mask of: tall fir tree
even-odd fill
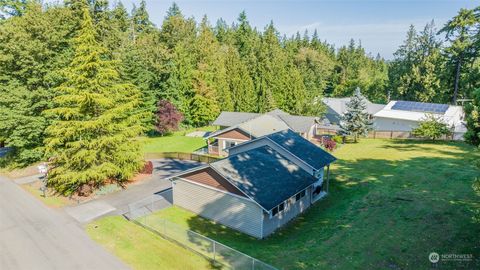
[[[215,119],[218,115],[222,105],[222,109],[229,110],[233,109],[230,93],[226,91],[226,74],[222,56],[220,53],[220,47],[208,23],[206,15],[202,20],[199,31],[196,47],[198,60],[194,78],[194,87],[195,95],[193,99],[191,108],[192,112],[192,122],[195,126],[199,126],[207,124]]]
[[[346,105],[346,111],[342,117],[340,124],[342,128],[348,135],[352,136],[355,142],[357,142],[360,136],[367,136],[372,124],[367,112],[367,102],[364,96],[360,93],[360,88],[356,88],[354,95],[352,96],[350,100]]]
[[[226,72],[227,76],[228,90],[231,94],[233,105],[233,111],[250,112],[257,112],[257,97],[252,79],[245,63],[242,61],[238,52],[235,47],[229,46],[226,50],[225,60]]]
[[[44,112],[54,121],[47,129],[46,147],[48,155],[52,157],[52,167],[49,173],[47,184],[58,192],[66,195],[83,191],[85,187],[94,188],[104,185],[108,181],[113,181],[122,184],[132,177],[142,166],[143,162],[139,146],[134,138],[143,132],[140,120],[143,116],[138,113],[138,109],[140,101],[140,93],[136,87],[121,82],[114,62],[104,59],[105,49],[95,38],[96,34],[90,13],[85,5],[82,9],[83,17],[82,24],[77,36],[74,40],[75,56],[69,67],[65,69],[66,80],[60,87],[56,88],[57,95],[54,99],[54,108]]]
[[[455,17],[448,21],[440,31],[440,33],[445,33],[446,39],[450,42],[450,46],[446,49],[446,53],[448,54],[452,64],[454,66],[452,74],[454,78],[453,85],[452,101],[455,105],[459,95],[464,95],[464,93],[460,93],[460,88],[462,69],[466,65],[470,63],[476,56],[473,36],[477,33],[473,32],[478,26],[480,21],[480,17],[476,16],[475,10],[461,9]]]

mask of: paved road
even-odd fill
[[[20,270],[25,269],[29,270],[58,269],[84,269],[88,270],[97,269],[127,269],[129,268],[112,255],[92,241],[78,224],[62,212],[47,208],[42,203],[20,188],[16,183],[0,176],[0,270]]]
[[[69,207],[65,208],[66,212],[78,221],[82,223],[86,223],[106,215],[123,215],[129,211],[129,205],[134,205],[138,208],[143,206],[152,205],[156,209],[160,209],[169,205],[168,198],[169,194],[154,195],[158,193],[171,188],[171,182],[165,179],[165,178],[174,174],[204,164],[195,161],[168,159],[157,159],[152,161],[154,166],[154,170],[151,179],[146,179],[138,184],[130,186],[125,190],[113,193],[92,201],[81,204],[77,206]]]

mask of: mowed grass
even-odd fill
[[[176,269],[181,270],[200,269],[213,269],[209,261],[200,256],[172,243],[149,231],[118,216],[102,218],[101,219],[87,225],[86,230],[90,237],[120,258],[124,262],[134,269],[148,270],[152,269],[159,270],[167,270]]]
[[[43,196],[43,193],[40,188],[42,183],[38,182],[34,182],[36,183],[22,185],[23,188],[30,193],[39,200],[46,205],[53,208],[59,208],[64,207],[70,205],[74,203],[74,201],[70,200],[66,197],[60,195],[54,194],[54,193],[50,191],[46,191],[46,197]]]
[[[282,269],[428,269],[432,267],[427,257],[432,251],[441,254],[474,254],[471,262],[450,262],[440,261],[439,269],[480,269],[480,224],[473,223],[471,209],[479,206],[479,199],[472,190],[472,181],[478,173],[471,162],[479,157],[470,146],[460,143],[377,140],[364,139],[360,143],[344,145],[333,154],[339,159],[332,167],[329,196],[312,207],[305,213],[267,239],[257,240],[201,218],[187,211],[174,207],[156,213],[150,218],[164,218],[214,239]]]
[[[204,139],[200,137],[188,137],[184,135],[196,131],[214,131],[216,127],[210,126],[206,126],[208,127],[196,128],[180,131],[175,132],[169,135],[152,137],[145,137],[141,138],[143,145],[143,150],[145,153],[166,152],[177,152],[190,153],[195,151],[207,145]]]

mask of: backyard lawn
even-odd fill
[[[143,142],[143,150],[145,153],[164,152],[179,152],[190,153],[201,148],[206,146],[206,143],[204,139],[200,137],[190,137],[184,136],[190,132],[199,131],[214,131],[216,127],[210,126],[201,128],[191,129],[180,131],[175,132],[172,134],[164,136],[149,137],[145,137],[140,140]]]
[[[117,256],[124,262],[134,269],[157,269],[161,270],[180,269],[213,269],[208,261],[202,257],[168,241],[155,234],[140,227],[126,220],[122,217],[117,216],[115,217],[108,217],[89,224],[86,229],[90,237],[102,245]]]
[[[373,140],[364,139],[360,143],[344,145],[333,154],[339,159],[333,166],[329,196],[312,207],[308,211],[286,227],[265,240],[257,240],[200,218],[187,211],[174,207],[153,214],[149,219],[164,218],[214,239],[282,269],[425,269],[433,267],[427,257],[432,251],[441,254],[474,254],[471,262],[440,262],[439,269],[480,269],[480,224],[473,223],[471,208],[479,206],[479,199],[470,187],[477,172],[471,161],[480,157],[473,152],[473,148],[461,143],[427,143],[411,141]]]

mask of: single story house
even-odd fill
[[[203,217],[232,228],[260,239],[269,235],[304,211],[313,204],[328,193],[328,184],[329,164],[337,160],[333,156],[289,129],[288,129],[257,138],[230,148],[231,153],[227,158],[183,172],[171,177],[173,194],[173,204],[191,211]]]
[[[453,133],[453,139],[461,141],[466,130],[464,119],[464,112],[462,107],[445,104],[429,103],[406,101],[390,101],[383,109],[374,114],[374,129],[377,131],[387,131],[410,132],[419,125],[421,121],[425,120],[430,113],[445,123],[450,127]]]
[[[228,155],[227,149],[231,147],[250,140],[279,131],[290,129],[309,139],[315,135],[318,118],[315,117],[291,115],[278,109],[264,114],[237,112],[222,112],[212,124],[222,128],[206,137],[208,148],[208,153],[214,155],[224,156]]]
[[[322,102],[326,105],[327,109],[325,116],[331,124],[335,125],[339,125],[341,118],[347,109],[347,104],[350,100],[350,97],[346,97],[342,98],[322,98]],[[367,112],[371,117],[379,111],[383,109],[386,106],[383,104],[379,104],[373,103],[367,100]]]

